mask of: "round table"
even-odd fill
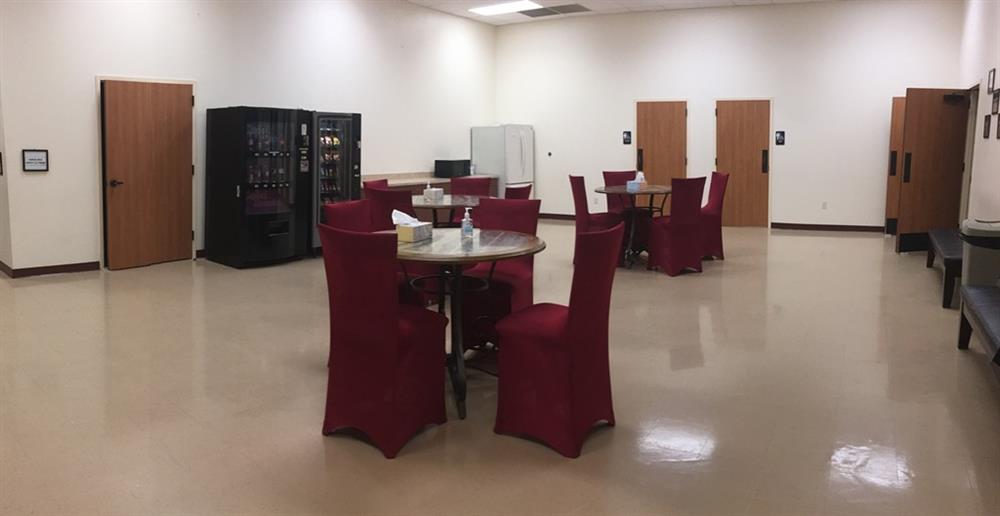
[[[415,195],[411,198],[414,209],[428,209],[432,210],[434,228],[439,226],[437,214],[437,209],[447,209],[451,210],[469,207],[473,208],[479,205],[480,196],[474,195],[457,195],[445,194],[441,199],[431,200],[422,195]],[[453,218],[449,211],[449,222]]]
[[[490,262],[536,254],[545,249],[546,243],[536,236],[510,231],[475,229],[472,239],[462,239],[460,228],[434,228],[432,239],[415,242],[398,242],[397,257],[401,261],[426,263],[440,266],[440,290],[451,295],[450,318],[452,345],[448,360],[448,369],[459,417],[465,419],[466,381],[462,321],[462,270],[464,266],[481,262]],[[411,283],[415,284],[420,278],[416,278]]]
[[[673,190],[670,186],[643,183],[638,190],[629,190],[626,185],[603,186],[595,189],[596,193],[626,197],[632,198],[631,207],[626,210],[630,215],[629,232],[625,252],[625,264],[627,268],[631,268],[641,252],[634,249],[634,236],[637,216],[639,210],[649,211],[651,217],[654,212],[660,211],[661,216],[666,198]],[[640,195],[649,195],[649,206],[641,207],[637,206],[634,199]],[[664,196],[658,209],[654,204],[655,195]]]

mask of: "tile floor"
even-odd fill
[[[925,515],[1000,515],[1000,386],[976,343],[968,353],[955,350],[958,313],[939,307],[941,271],[924,269],[922,254],[896,255],[889,240],[873,235],[731,229],[726,232],[728,260],[706,264],[705,273],[672,278],[642,269],[618,271],[614,292],[610,351],[618,427],[595,431],[578,460],[568,460],[536,443],[492,434],[496,380],[480,374],[470,378],[469,419],[460,422],[449,405],[450,422],[420,434],[391,462],[361,440],[321,436],[328,342],[325,285],[320,261],[308,260],[271,268],[237,271],[202,260],[113,273],[90,273],[0,281],[0,515],[109,514],[388,514]],[[571,278],[572,225],[547,221],[539,230],[550,246],[536,261],[536,300],[566,302]]]

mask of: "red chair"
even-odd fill
[[[523,200],[530,199],[530,195],[532,188],[532,184],[527,184],[505,186],[504,199],[519,199]]]
[[[632,211],[635,206],[635,197],[624,195],[607,195],[608,212],[619,214],[627,222],[636,224],[632,245],[633,249],[640,251],[647,249],[649,232],[653,214],[648,210]],[[629,171],[603,171],[605,186],[625,186],[627,182],[635,179],[637,172],[633,170]],[[624,264],[625,254],[624,244],[619,264]]]
[[[361,430],[389,458],[393,458],[411,437],[427,425],[446,423],[443,372],[446,318],[439,313],[398,303],[396,285],[396,236],[392,234],[375,234],[344,231],[320,224],[319,231],[324,250],[324,261],[328,286],[331,330],[327,397],[323,434],[328,435],[345,427]]]
[[[412,195],[410,191],[404,190],[397,191],[385,189],[365,187],[365,196],[371,203],[371,227],[373,231],[391,230],[395,228],[391,218],[392,211],[397,210],[415,216],[412,200]]]
[[[574,200],[576,229],[576,233],[597,231],[610,228],[621,222],[622,219],[620,215],[615,213],[589,213],[585,181],[582,176],[575,176],[569,175]]]
[[[724,197],[729,177],[728,173],[713,172],[707,204],[701,210],[702,217],[703,251],[703,256],[724,260],[724,255],[722,233],[722,213]]]
[[[370,201],[366,199],[364,200],[358,200],[324,204],[323,208],[324,220],[325,224],[338,229],[359,232],[371,232],[371,222]]]
[[[382,231],[395,229],[391,216],[393,210],[398,210],[415,217],[411,192],[404,190],[398,191],[375,188],[365,188],[366,200],[370,202],[370,231]],[[443,304],[441,297],[425,293],[418,293],[409,287],[409,278],[417,276],[439,275],[440,271],[438,267],[430,264],[400,261],[401,269],[401,296],[405,303],[425,306],[436,299],[439,305]]]
[[[363,182],[363,189],[382,189],[384,190],[389,188],[388,182],[389,183],[388,179],[380,179],[376,180],[369,180]]]
[[[544,303],[516,312],[500,321],[497,326],[503,348],[499,355],[499,381],[495,433],[527,436],[542,441],[566,457],[578,457],[585,439],[595,423],[605,421],[611,426],[615,425],[610,379],[608,347],[610,298],[618,254],[624,234],[624,224],[619,224],[610,229],[576,234],[575,267],[569,306]]]
[[[488,279],[489,287],[486,291],[466,292],[463,302],[463,322],[464,343],[467,349],[485,346],[488,341],[497,343],[495,324],[498,320],[515,311],[530,307],[533,303],[533,255],[498,261],[480,263],[466,271],[466,275]],[[541,200],[507,200],[482,198],[476,212],[475,222],[482,229],[515,231],[536,236]]]
[[[629,171],[603,171],[603,175],[605,186],[624,186],[627,182],[635,179],[637,173],[634,169]],[[608,195],[607,200],[608,212],[621,214],[627,210],[634,207],[634,198],[631,196],[617,195]]]
[[[483,176],[469,176],[461,177],[451,178],[450,185],[450,195],[471,195],[483,197],[488,197],[490,194],[490,188],[491,178]],[[464,210],[457,210],[453,209],[450,213],[450,222],[459,224],[464,216]]]
[[[671,276],[676,276],[687,267],[701,273],[702,269],[703,246],[701,208],[701,201],[704,189],[705,177],[683,179],[677,178],[672,179],[672,195],[670,215],[654,219],[650,234],[648,268],[658,267]]]

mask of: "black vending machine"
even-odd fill
[[[361,115],[348,113],[326,113],[318,112],[314,114],[315,139],[314,143],[316,171],[312,187],[312,222],[307,229],[311,239],[313,252],[321,248],[316,222],[325,222],[322,206],[329,203],[360,199],[361,193],[360,143],[361,139]]]
[[[307,252],[310,236],[304,229],[312,214],[311,196],[312,176],[311,152],[313,112],[299,110],[251,107],[231,107],[207,110],[206,188],[205,225],[205,254],[209,260],[239,268],[270,264],[297,258]]]

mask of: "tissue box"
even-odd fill
[[[416,224],[398,224],[396,228],[398,240],[404,242],[416,242],[432,238],[432,224],[427,222],[421,222]]]
[[[636,180],[631,180],[626,182],[626,191],[631,192],[636,192],[640,190],[643,182]]]
[[[424,198],[428,200],[435,201],[439,201],[443,199],[444,193],[443,188],[437,188],[433,187],[424,189],[423,194]]]

